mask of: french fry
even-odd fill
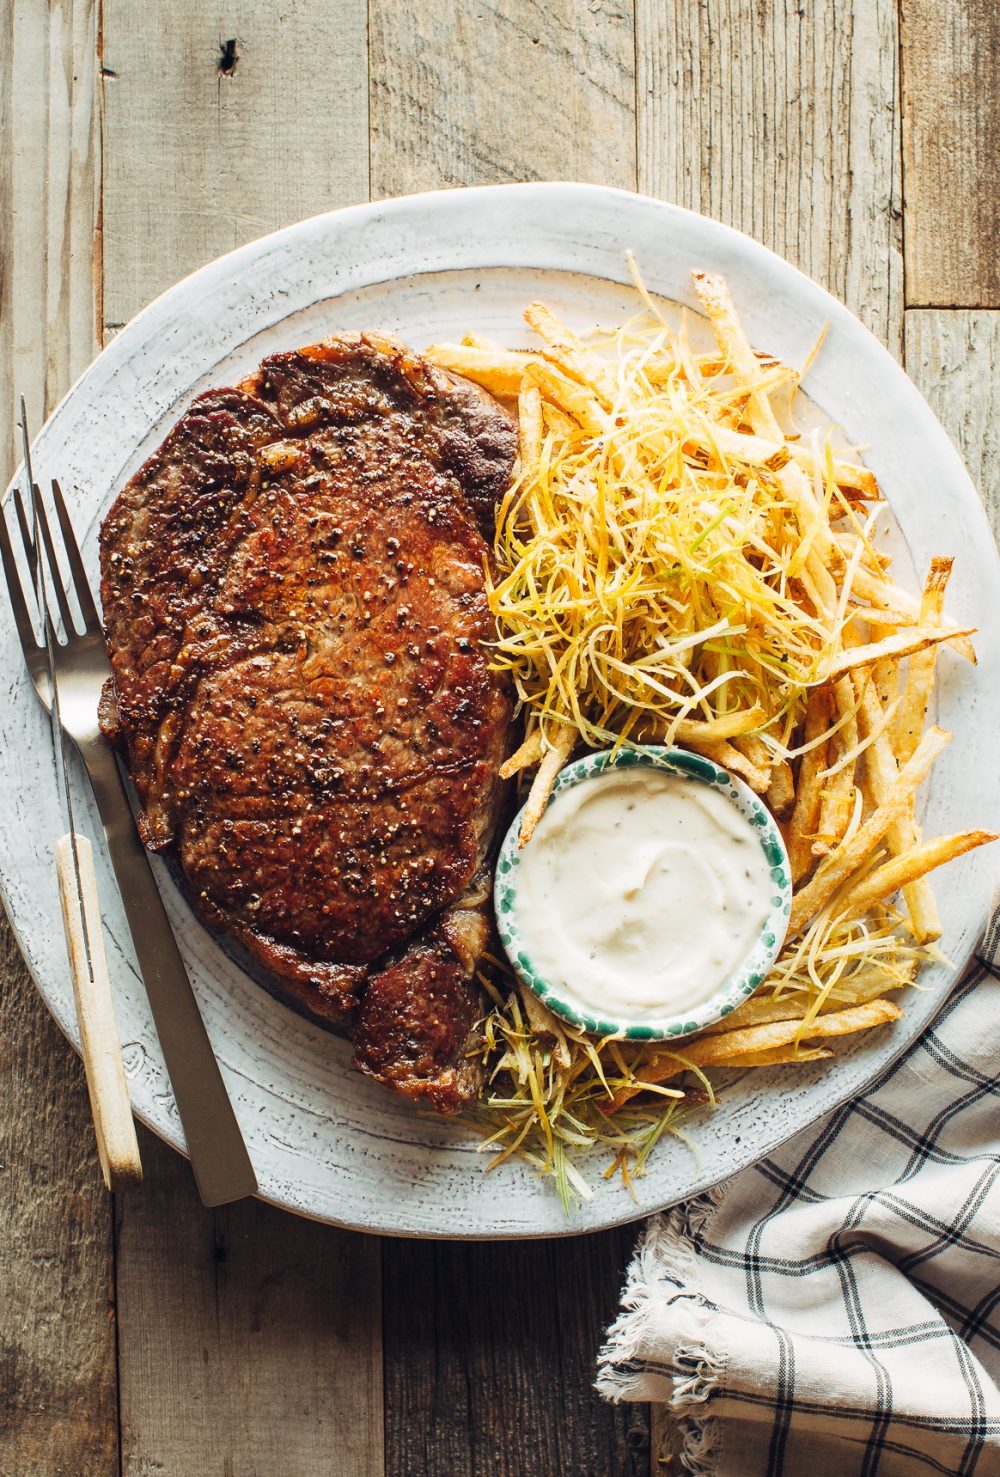
[[[845,674],[886,658],[900,659],[923,650],[929,646],[973,635],[976,628],[968,627],[953,632],[935,627],[915,626],[895,633],[878,642],[843,650],[832,659],[824,675],[826,680],[833,680]]]
[[[540,362],[539,356],[525,352],[460,344],[441,343],[432,345],[425,351],[425,357],[440,368],[472,380],[496,395],[510,399],[517,397],[525,370],[530,364]]]
[[[972,830],[924,841],[908,853],[890,859],[878,867],[849,891],[842,900],[844,908],[860,916],[875,904],[889,899],[901,888],[922,877],[939,866],[973,849],[1000,839],[1000,834],[979,830]]]
[[[808,478],[799,465],[793,461],[775,474],[780,487],[792,506],[802,534],[803,568],[809,579],[818,613],[828,621],[832,621],[837,607],[838,599],[837,588],[829,567],[833,562],[832,551],[833,545],[826,514],[818,501]]]
[[[766,797],[769,808],[776,817],[784,819],[792,814],[796,799],[793,772],[791,766],[787,761],[779,761],[772,767],[770,784]]]
[[[575,732],[568,728],[560,730],[543,755],[528,795],[522,820],[518,841],[519,847],[523,848],[530,839],[545,809],[554,784],[559,772],[570,756],[576,740]]]
[[[596,393],[608,410],[614,403],[617,389],[614,377],[605,363],[582,343],[576,334],[564,324],[543,304],[537,301],[530,304],[522,315],[547,346],[545,357],[552,359],[563,372],[585,385]]]
[[[535,728],[524,740],[515,752],[498,767],[498,776],[505,781],[525,769],[532,767],[542,759],[543,751],[541,729]]]
[[[830,738],[828,748],[828,766],[841,765],[833,774],[824,775],[821,790],[819,814],[812,850],[814,856],[824,856],[838,844],[846,832],[853,813],[855,797],[855,760],[849,757],[856,748],[859,740],[854,688],[849,678],[842,678],[833,684],[834,708],[844,720]]]
[[[822,791],[819,774],[827,763],[828,741],[816,742],[830,725],[832,714],[832,690],[826,686],[812,689],[807,700],[804,738],[809,747],[800,759],[795,804],[790,820],[787,846],[791,868],[793,885],[797,886],[813,865],[812,841],[818,825]]]
[[[899,769],[885,721],[885,712],[874,684],[859,677],[859,724],[864,736],[870,740],[864,756],[864,769],[872,800],[876,806],[886,803],[894,793],[898,784]],[[928,944],[941,936],[941,924],[930,881],[922,877],[906,884],[903,896],[909,914],[911,931],[917,943]],[[912,800],[910,806],[893,821],[886,834],[887,845],[894,856],[911,852],[921,839],[914,818],[914,806]]]
[[[863,466],[834,459],[831,467],[833,482],[845,492],[857,492],[860,496],[860,500],[872,502],[882,500],[876,475]],[[821,475],[826,475],[826,466],[822,459],[818,460],[809,445],[797,444],[790,447],[791,456],[808,475],[815,476],[818,468]]]
[[[713,720],[680,719],[673,733],[675,741],[692,745],[730,738],[760,726],[766,716],[761,708],[752,708],[723,715]],[[535,729],[518,748],[498,769],[499,778],[506,780],[523,770],[534,766],[542,759],[543,748],[540,730]]]
[[[758,794],[765,795],[770,783],[770,771],[758,769],[728,740],[711,741],[691,740],[688,745],[696,752],[739,775]]]
[[[821,1047],[798,1048],[791,1045],[744,1053],[728,1058],[723,1065],[727,1070],[770,1066],[788,1064],[804,1064],[830,1058],[834,1055],[832,1049]]]
[[[543,437],[542,399],[538,387],[522,379],[518,394],[518,424],[520,471],[522,479],[533,475],[540,461]]]
[[[726,1065],[732,1060],[748,1053],[783,1048],[801,1037],[806,1042],[855,1033],[893,1022],[902,1017],[902,1012],[894,1002],[882,998],[819,1016],[803,1031],[802,1018],[748,1027],[712,1036],[703,1035],[693,1040],[678,1042],[676,1051],[657,1058],[637,1075],[636,1084],[616,1095],[612,1103],[615,1109],[644,1089],[644,1085],[661,1083],[680,1074],[691,1066],[702,1068],[712,1065]]]
[[[934,682],[938,647],[932,646],[911,656],[902,702],[896,718],[895,745],[897,759],[904,763],[915,747],[923,728]],[[920,611],[920,625],[939,624],[942,616],[944,595],[954,562],[952,558],[934,557],[931,562],[924,588]]]
[[[787,993],[777,998],[773,995],[758,993],[748,999],[728,1016],[700,1031],[699,1037],[712,1034],[720,1034],[738,1027],[804,1019],[812,1003],[798,994]],[[883,971],[873,969],[869,979],[851,983],[850,999],[834,999],[831,994],[821,1005],[818,1014],[827,1014],[884,997],[887,991],[899,989],[911,982],[917,970],[914,964],[900,981],[887,977]],[[809,1035],[808,1027],[803,1034]]]
[[[547,401],[543,400],[542,409],[544,428],[565,441],[578,431],[576,422],[556,406]]]
[[[868,818],[857,831],[824,861],[810,882],[793,898],[789,922],[789,937],[797,935],[873,852],[894,820],[905,813],[916,790],[951,737],[944,729],[932,728],[923,737],[914,755],[899,774],[893,793]]]
[[[590,434],[600,436],[607,432],[609,424],[607,414],[593,391],[569,377],[563,372],[541,358],[533,358],[524,373],[528,383],[536,385],[543,396]]]
[[[694,288],[710,320],[720,350],[749,391],[747,414],[755,435],[784,446],[785,438],[777,422],[765,390],[757,384],[761,375],[761,366],[747,339],[738,317],[725,279],[718,274],[696,271],[691,274]]]
[[[919,622],[920,598],[858,566],[853,584],[853,593],[887,615],[891,614],[894,618],[892,623],[900,625],[915,625]],[[976,663],[975,652],[968,633],[961,633],[955,621],[944,619],[942,625],[946,631],[949,644],[972,664]]]
[[[733,711],[711,720],[679,719],[673,734],[678,741],[690,744],[728,739],[747,734],[761,726],[766,720],[766,714],[761,707]]]
[[[686,449],[692,447],[717,461],[725,458],[746,463],[752,466],[763,465],[777,470],[786,464],[788,455],[782,440],[766,440],[760,437],[731,429],[716,422],[710,422],[706,420],[701,427],[695,424],[690,427],[684,444]]]
[[[774,759],[769,749],[755,733],[742,734],[732,738],[732,744],[743,756],[747,762],[760,777],[766,775],[768,782],[764,794],[769,789],[774,765]]]

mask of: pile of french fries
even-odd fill
[[[498,665],[511,672],[526,714],[525,739],[500,772],[506,777],[533,772],[520,841],[528,841],[559,771],[579,744],[649,741],[689,746],[738,774],[766,801],[782,828],[792,869],[793,901],[787,941],[763,988],[724,1021],[674,1044],[617,1047],[615,1079],[607,1088],[608,1113],[687,1074],[703,1081],[706,1067],[756,1067],[829,1058],[833,1039],[890,1023],[902,1013],[889,994],[914,983],[942,930],[928,874],[942,864],[997,837],[980,829],[924,840],[917,818],[920,788],[952,735],[927,721],[942,647],[974,663],[972,631],[947,618],[943,603],[953,561],[933,558],[920,597],[894,584],[873,532],[880,493],[874,476],[851,452],[834,451],[831,434],[799,435],[790,418],[800,374],[751,348],[723,278],[698,271],[693,285],[714,333],[715,351],[698,355],[649,300],[642,330],[582,339],[537,301],[523,315],[539,342],[530,352],[504,349],[474,337],[428,349],[428,358],[516,405],[521,450],[514,488],[500,513],[492,597],[499,628]],[[663,566],[692,580],[725,582],[745,562],[746,609],[726,628],[753,646],[713,654],[717,626],[693,632],[681,601],[630,628],[610,603],[648,575],[674,525],[653,520],[703,499],[705,528]],[[538,1051],[568,1066],[576,1037],[538,1005],[522,1001]],[[721,527],[729,539],[715,566],[697,561]],[[589,574],[599,560],[618,559],[613,578]],[[795,637],[791,661],[779,651],[784,629]],[[600,519],[617,541],[609,553]],[[643,620],[657,597],[643,593]],[[628,519],[644,520],[634,538]]]

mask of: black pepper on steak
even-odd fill
[[[102,599],[114,681],[103,707],[109,734],[124,745],[141,803],[143,838],[153,850],[175,846],[198,913],[212,928],[227,930],[265,964],[286,1000],[323,1023],[350,1026],[359,1069],[446,1112],[474,1098],[480,1080],[466,1053],[481,1001],[472,976],[488,935],[489,860],[503,796],[495,774],[506,750],[512,704],[481,643],[494,635],[483,585],[496,504],[509,484],[517,433],[509,416],[477,387],[443,373],[395,340],[352,334],[267,359],[248,382],[201,396],[116,500],[101,531]]]

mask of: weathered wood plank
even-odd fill
[[[372,194],[381,197],[452,186],[540,179],[577,179],[635,188],[633,9],[631,0],[608,0],[583,6],[571,0],[489,0],[476,6],[443,4],[438,0],[372,0],[370,17]]]
[[[0,1287],[0,1472],[52,1477],[61,1472],[117,1472],[117,1427],[111,1206],[102,1186],[81,1065],[52,1022],[30,981],[5,919],[0,919]],[[95,51],[96,0],[51,7],[42,0],[0,7],[0,270],[0,469],[5,483],[16,463],[15,393],[24,393],[35,426],[91,356],[95,337],[94,237],[99,205],[99,146]]]
[[[117,1425],[111,1203],[102,1185],[82,1066],[49,1017],[26,972],[5,919],[0,920],[0,1283],[4,1290],[0,1303],[0,1472],[49,1477],[64,1473],[117,1472]]]
[[[997,203],[1000,196],[1000,9],[994,0],[965,0],[960,4],[944,4],[939,0],[901,0],[902,123],[904,148],[906,300],[908,304],[977,307],[1000,307],[1000,234],[997,229]]]
[[[383,1477],[380,1266],[378,1240],[334,1231],[253,1201],[207,1212],[198,1201],[188,1166],[145,1131],[140,1144],[146,1173],[142,1191],[118,1203],[118,1301],[121,1349],[122,1470],[125,1477],[200,1477],[211,1472],[266,1477],[285,1472],[298,1477]]]
[[[905,324],[905,366],[962,452],[972,477],[983,498],[996,537],[1000,538],[1000,312],[978,311],[907,310]]]
[[[210,4],[104,0],[105,138],[105,315],[110,327],[124,323],[151,298],[191,270],[231,248],[295,220],[367,197],[366,0],[290,0],[278,7],[247,0]]]
[[[629,1229],[580,1239],[514,1244],[384,1243],[386,1471],[422,1477],[523,1477],[527,1473],[591,1474],[595,1477],[644,1477],[649,1470],[649,1433],[646,1406],[603,1406],[592,1390],[594,1352],[614,1311],[635,1232]]]
[[[518,1477],[525,1473],[645,1474],[648,1470],[648,1422],[645,1407],[612,1411],[592,1391],[594,1354],[612,1309],[633,1235],[629,1232],[585,1240],[515,1246],[384,1242],[386,1414],[386,1470],[428,1477]],[[371,189],[376,197],[451,186],[549,178],[591,180],[635,188],[633,14],[629,0],[580,7],[569,0],[491,0],[477,7],[442,5],[439,0],[372,0],[370,16],[371,100]]]
[[[807,5],[791,0],[763,6],[756,0],[712,0],[696,5],[663,5],[660,0],[636,0],[638,166],[640,189],[718,218],[745,231],[796,263],[849,304],[897,354],[900,349],[902,299],[896,61],[897,33],[893,0],[817,0]]]
[[[9,192],[0,228],[5,265],[0,361],[4,374],[0,421],[0,453],[8,473],[20,458],[15,446],[10,384],[25,396],[32,423],[36,427],[94,355],[99,344],[100,257],[99,246],[101,174],[99,83],[96,51],[99,0],[77,0],[52,8],[43,0],[22,0],[4,8],[9,37],[1,62],[9,77],[9,121],[4,130],[3,166]]]
[[[199,1206],[187,1164],[147,1135],[142,1139],[146,1177],[142,1192],[121,1206],[117,1244],[123,1472],[169,1472],[171,1477],[200,1477],[204,1472],[325,1474],[335,1468],[349,1477],[382,1477],[380,1262],[378,1246],[249,1202],[212,1213]],[[106,186],[104,198],[106,319],[112,329],[185,272],[239,243],[309,214],[364,198],[367,192],[366,12],[364,0],[293,0],[277,9],[242,0],[225,7],[157,0],[138,9],[124,0],[105,0]]]

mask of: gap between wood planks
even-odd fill
[[[336,203],[422,188],[516,178],[572,177],[640,187],[725,218],[783,251],[846,298],[892,346],[903,324],[896,43],[903,53],[908,291],[921,298],[994,302],[996,234],[965,237],[968,201],[994,203],[996,74],[965,90],[962,56],[993,56],[989,0],[975,0],[945,58],[937,47],[938,0],[906,0],[900,34],[889,1],[789,8],[764,22],[753,0],[723,0],[710,15],[701,7],[665,9],[654,0],[578,9],[567,0],[494,0],[472,14],[431,0],[407,3],[304,0],[275,25],[249,0],[206,18],[192,0],[157,0],[137,14],[124,0],[106,0],[103,51],[96,0],[56,9],[28,0],[0,17],[0,54],[19,58],[0,100],[5,129],[17,117],[17,148],[0,159],[4,263],[0,294],[10,326],[0,346],[0,378],[10,392],[15,361],[36,420],[92,355],[104,284],[110,332],[183,271],[251,236]],[[11,1169],[26,1216],[8,1245],[42,1249],[42,1262],[4,1264],[14,1283],[32,1288],[37,1341],[22,1356],[56,1376],[45,1398],[69,1420],[25,1430],[51,1471],[100,1452],[109,1398],[124,1414],[120,1457],[132,1473],[168,1440],[182,1454],[186,1413],[176,1402],[147,1400],[137,1386],[155,1380],[164,1333],[149,1309],[151,1286],[176,1320],[180,1302],[219,1326],[253,1372],[255,1341],[283,1315],[271,1295],[277,1241],[292,1240],[304,1265],[329,1243],[321,1231],[287,1230],[286,1218],[263,1207],[232,1218],[224,1263],[215,1260],[216,1224],[190,1205],[187,1165],[150,1140],[159,1180],[165,1225],[120,1206],[123,1296],[148,1312],[124,1333],[124,1398],[115,1402],[104,1299],[111,1256],[108,1213],[95,1176],[80,1077],[21,972],[10,966],[4,1004],[21,1113]],[[1000,352],[990,314],[906,311],[906,359],[975,458],[977,444],[988,449],[978,475],[988,486],[997,451],[968,387],[976,357]],[[571,1434],[577,1454],[620,1439],[585,1406]],[[258,1290],[261,1331],[231,1302],[233,1256]],[[69,1268],[75,1293],[62,1316],[44,1322],[54,1266]],[[580,1296],[596,1298],[613,1272],[594,1243]],[[941,192],[935,173],[958,141],[959,187]],[[209,1258],[190,1284],[184,1260],[185,1236]],[[304,139],[298,152],[275,150],[293,118]],[[0,413],[9,466],[14,456],[9,392]],[[103,160],[96,142],[102,79],[108,116]],[[189,1355],[190,1320],[169,1346],[183,1366]],[[197,1398],[203,1376],[186,1370],[176,1390]],[[167,168],[149,169],[157,158],[172,166],[172,198],[163,200]],[[428,1257],[457,1268],[461,1255],[435,1250]],[[335,1283],[322,1282],[321,1310],[333,1300]],[[578,1360],[593,1332],[576,1333]],[[218,69],[233,38],[232,70]],[[246,1387],[229,1391],[245,1410]]]

